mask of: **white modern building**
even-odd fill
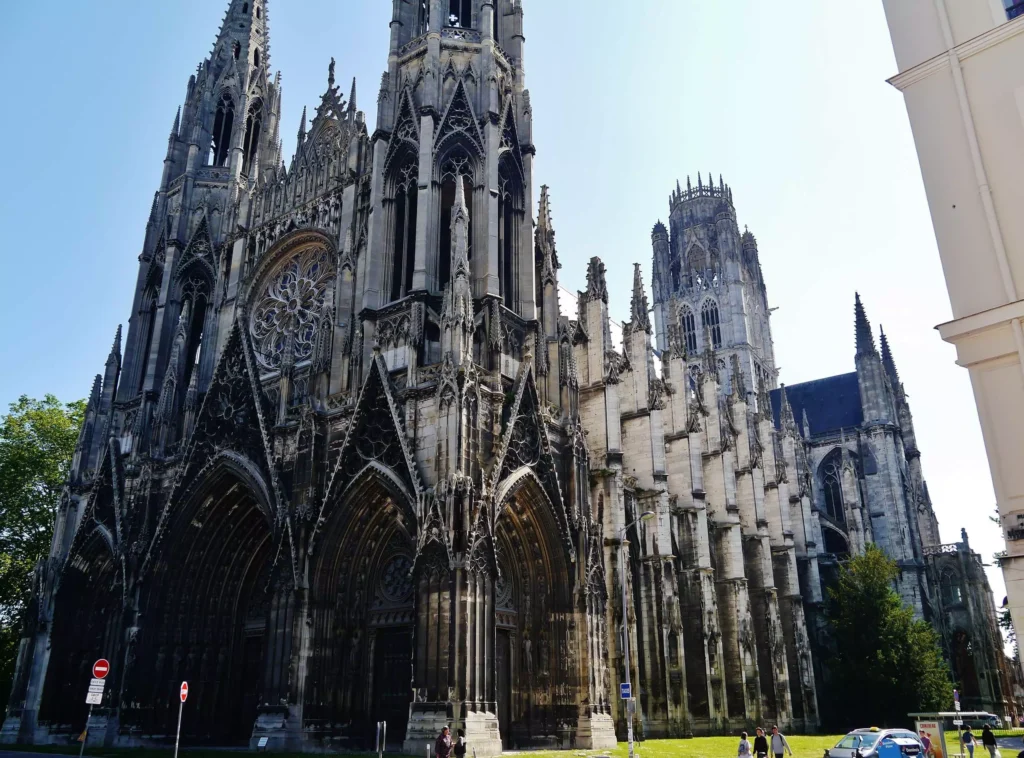
[[[1024,630],[1024,329],[1024,16],[1024,2],[1009,0],[883,0],[899,72],[889,82],[903,93],[913,131],[954,319],[937,327],[943,339],[957,346],[958,363],[970,371],[1008,552],[1003,566],[1014,627]],[[983,503],[964,503],[965,507],[980,507]]]

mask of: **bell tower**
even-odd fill
[[[530,101],[524,82],[521,3],[510,0],[394,0],[388,69],[383,76],[378,101],[378,128],[373,137],[372,210],[366,235],[370,264],[362,305],[369,315],[363,344],[373,345],[374,313],[406,298],[421,302],[441,295],[453,274],[452,211],[456,198],[456,182],[462,180],[468,218],[468,262],[473,295],[489,320],[503,310],[526,321],[535,318],[532,212],[532,146]]]

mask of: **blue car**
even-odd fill
[[[905,729],[881,729],[873,727],[855,730],[844,736],[834,747],[825,750],[825,758],[916,758],[924,753],[923,745],[914,733]]]

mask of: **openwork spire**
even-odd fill
[[[855,293],[855,321],[856,343],[856,356],[877,354],[873,336],[859,293]]]
[[[635,329],[641,329],[649,333],[651,332],[651,325],[649,315],[649,308],[646,294],[644,288],[640,263],[634,263],[634,276],[633,289],[631,303],[631,318],[632,324]]]

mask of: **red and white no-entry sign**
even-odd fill
[[[95,678],[102,679],[106,677],[110,669],[109,661],[105,659],[98,659],[94,664],[92,670],[93,675]]]
[[[183,704],[187,699],[189,690],[187,681],[183,681],[180,688],[180,699]]]

